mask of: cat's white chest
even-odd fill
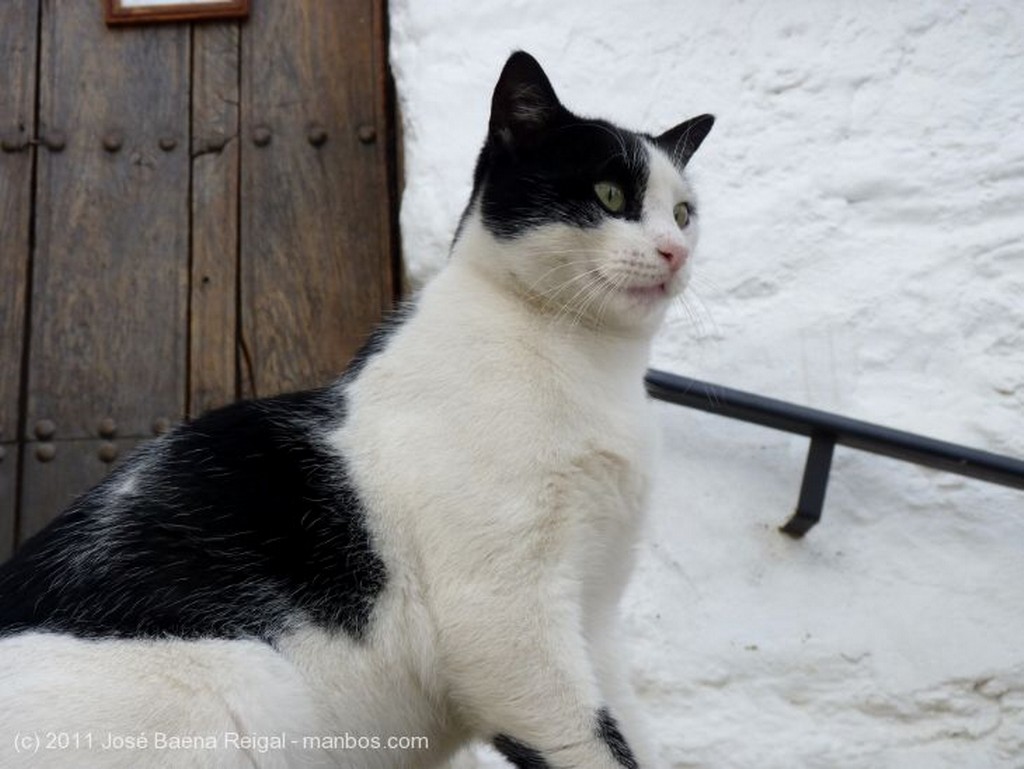
[[[594,505],[595,524],[617,521],[624,523],[635,522],[645,506],[657,441],[655,431],[648,404],[640,401],[604,403],[596,399],[582,402],[578,423],[565,428],[566,433],[573,434],[578,443],[569,450],[570,459],[567,476]]]
[[[642,365],[623,366],[615,355],[581,349],[576,340],[537,338],[531,321],[501,316],[498,301],[473,303],[486,308],[486,317],[460,320],[449,304],[432,316],[442,302],[437,294],[425,297],[418,318],[400,332],[386,353],[370,364],[350,390],[351,416],[338,438],[361,488],[379,514],[380,541],[386,552],[391,531],[403,531],[403,542],[416,542],[417,556],[430,580],[487,568],[487,558],[522,557],[526,568],[563,570],[568,582],[584,586],[583,604],[615,602],[631,569],[633,548],[642,522],[657,443],[651,410],[642,387]],[[462,329],[505,323],[500,332],[469,337]],[[491,338],[521,342],[492,344]]]
[[[589,437],[564,473],[556,473],[554,477],[565,484],[564,493],[572,502],[571,508],[575,517],[574,540],[567,551],[579,570],[579,575],[585,587],[585,601],[593,604],[596,611],[616,601],[627,581],[633,565],[633,552],[642,528],[657,445],[657,436],[647,403],[624,404],[619,402],[613,412],[592,419]]]

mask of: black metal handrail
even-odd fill
[[[1024,490],[1024,461],[914,434],[658,370],[651,369],[644,380],[649,394],[656,399],[808,437],[810,444],[796,512],[780,530],[799,539],[820,521],[831,465],[833,451],[836,444],[928,467],[1018,489]]]

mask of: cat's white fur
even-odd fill
[[[0,640],[0,766],[14,768],[299,767],[315,766],[410,767],[441,762],[469,736],[513,735],[555,766],[622,769],[594,732],[594,711],[608,705],[642,765],[651,765],[635,723],[614,634],[616,605],[631,568],[634,543],[647,496],[655,435],[642,383],[651,337],[670,297],[682,289],[690,265],[673,274],[658,247],[693,251],[696,223],[682,232],[673,222],[672,205],[692,198],[684,179],[660,149],[646,144],[651,169],[641,222],[610,219],[592,231],[549,223],[508,242],[494,239],[471,212],[447,266],[424,291],[413,316],[347,387],[349,417],[328,441],[344,454],[368,512],[371,535],[389,571],[364,641],[308,628],[285,635],[275,647],[254,640],[84,640],[57,634],[24,634]],[[355,749],[330,755],[302,737],[347,736],[354,738],[426,736],[426,750]],[[214,738],[204,749],[156,749],[157,736]],[[109,738],[148,738],[148,748],[105,749]],[[666,296],[625,290],[667,282]],[[269,744],[284,733],[285,747]]]

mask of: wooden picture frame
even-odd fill
[[[106,24],[111,25],[138,24],[142,23],[184,21],[195,21],[217,19],[245,19],[249,13],[250,0],[105,0],[106,16]]]

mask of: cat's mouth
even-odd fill
[[[631,302],[641,306],[652,308],[670,299],[676,293],[676,287],[671,277],[656,283],[623,284],[623,282],[611,280],[598,273],[598,281],[603,284],[607,290],[620,295],[625,295]]]
[[[668,282],[664,282],[653,285],[637,286],[630,286],[623,289],[625,293],[629,296],[645,302],[653,302],[661,300],[668,297],[669,293]]]

